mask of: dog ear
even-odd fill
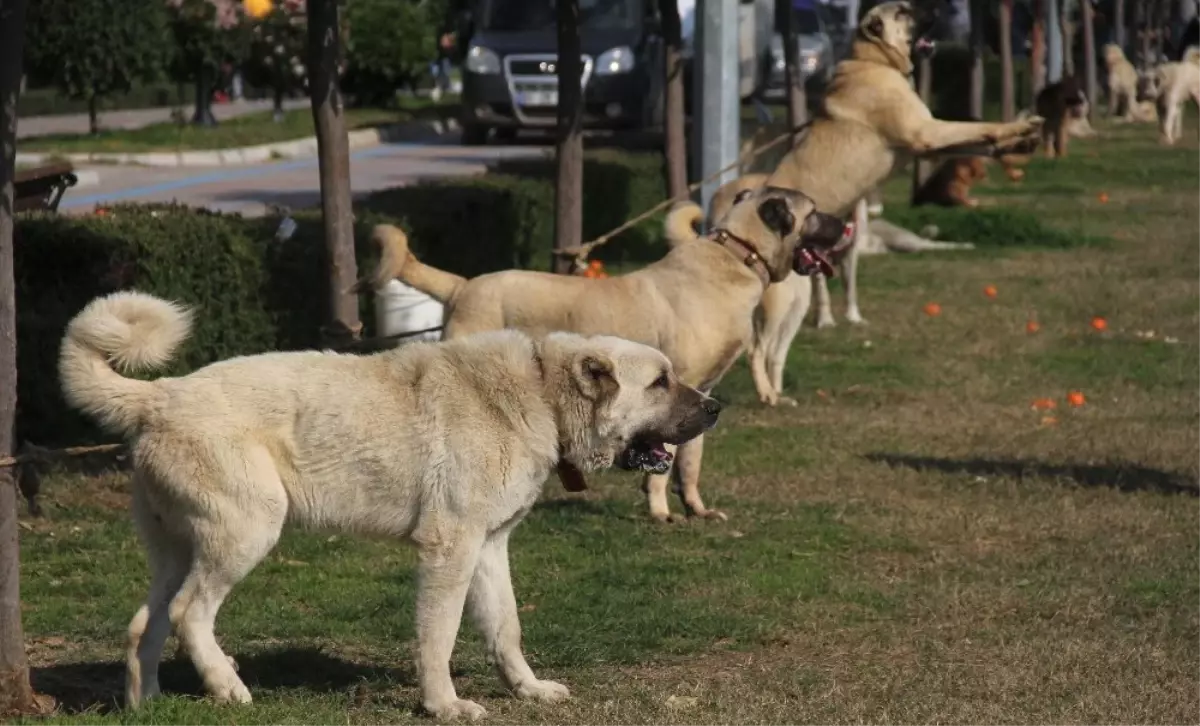
[[[795,217],[784,199],[776,198],[769,198],[758,207],[758,215],[767,228],[777,233],[780,238],[785,238],[794,232],[796,225]]]
[[[733,202],[735,205],[743,201],[752,195],[754,191],[753,189],[743,189],[738,192],[735,196]]]
[[[876,40],[882,40],[884,31],[884,21],[879,15],[875,15],[864,27],[864,33],[868,38]]]
[[[616,379],[614,362],[602,354],[592,352],[580,355],[577,359],[574,368],[576,383],[584,396],[592,400],[597,400],[615,395],[619,388],[619,384]]]

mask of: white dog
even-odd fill
[[[524,658],[507,554],[509,534],[534,503],[549,472],[560,460],[589,471],[611,465],[660,472],[671,464],[664,445],[684,443],[715,424],[719,404],[678,381],[667,358],[652,348],[617,338],[554,334],[535,340],[515,331],[498,331],[440,344],[420,343],[364,357],[323,352],[273,353],[218,362],[184,377],[147,381],[125,377],[112,368],[155,368],[165,363],[189,331],[190,315],[175,304],[139,293],[117,293],[91,302],[68,326],[61,350],[60,374],[68,401],[131,440],[134,465],[133,514],[151,566],[151,591],[129,626],[126,698],[131,707],[158,693],[158,666],[165,640],[173,629],[215,699],[249,703],[250,694],[214,637],[214,621],[225,597],[274,547],[285,523],[404,538],[418,546],[417,665],[423,706],[437,718],[483,717],[479,704],[457,698],[448,664],[466,603],[504,682],[518,697],[551,701],[569,696],[565,686],[536,678]]]
[[[1185,53],[1181,61],[1161,64],[1148,73],[1139,84],[1139,101],[1147,100],[1154,101],[1158,112],[1161,141],[1172,146],[1182,135],[1182,105],[1189,98],[1200,107],[1200,47],[1192,46]]]

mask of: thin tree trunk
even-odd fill
[[[13,215],[17,117],[17,106],[22,74],[22,57],[27,0],[0,0],[0,456],[12,454],[17,392],[15,287],[13,265],[14,219]],[[0,715],[38,712],[40,704],[31,687],[21,619],[18,502],[12,467],[0,468]]]
[[[1075,77],[1075,55],[1074,51],[1075,31],[1075,25],[1071,16],[1072,3],[1068,0],[1060,0],[1060,13],[1059,22],[1062,39],[1063,76]]]
[[[799,65],[799,46],[793,19],[792,0],[776,0],[776,16],[779,21],[785,64],[785,82],[787,90],[787,122],[790,129],[795,129],[805,122],[807,115],[807,108],[803,75]]]
[[[1091,118],[1098,99],[1099,90],[1095,48],[1095,36],[1093,10],[1090,0],[1081,0],[1081,19],[1083,39],[1083,46],[1085,87],[1089,103],[1088,110],[1089,119]]]
[[[273,120],[277,123],[284,121],[284,109],[283,105],[285,90],[284,85],[281,80],[276,82],[273,92]]]
[[[197,70],[195,88],[195,108],[192,123],[196,125],[209,127],[218,125],[212,113],[212,97],[213,89],[209,70],[202,66]]]
[[[1034,17],[1031,38],[1030,65],[1031,88],[1028,105],[1033,107],[1037,95],[1045,85],[1046,77],[1046,38],[1044,5],[1043,0],[1033,0],[1032,12]]]
[[[338,62],[341,56],[337,1],[333,0],[307,0],[309,68],[311,103],[318,143],[319,174],[328,269],[328,316],[323,334],[326,344],[335,345],[357,339],[361,332],[357,297],[349,292],[357,276],[355,253],[348,142],[345,124],[343,103],[338,83]]]
[[[668,194],[673,199],[682,200],[688,197],[687,152],[685,125],[685,112],[684,66],[682,54],[681,21],[678,10],[677,0],[660,0],[660,7],[664,39],[664,67],[665,77],[664,122],[666,163],[668,172]]]
[[[919,62],[917,76],[917,91],[927,107],[930,103],[932,79],[932,67],[930,57],[925,57]],[[918,157],[914,159],[913,170],[912,191],[911,198],[915,198],[916,193],[925,182],[933,171],[932,162]]]
[[[985,81],[983,60],[984,42],[984,16],[986,4],[981,0],[972,0],[969,6],[970,20],[970,43],[971,66],[969,108],[969,115],[975,120],[983,120],[984,116]]]
[[[558,53],[557,71],[559,94],[557,112],[557,174],[555,196],[555,250],[577,247],[582,241],[582,196],[583,150],[581,121],[582,105],[581,81],[582,69],[579,27],[579,0],[556,0],[557,15]],[[565,273],[570,271],[571,259],[555,254],[554,272]]]
[[[1015,101],[1014,67],[1012,49],[1012,22],[1013,0],[1001,0],[999,11],[1001,70],[1002,94],[1002,119],[1007,122],[1014,119],[1016,114]]]
[[[1135,0],[1133,7],[1134,15],[1133,24],[1137,49],[1136,65],[1141,70],[1147,69],[1149,65],[1149,40],[1147,32],[1147,25],[1146,0]]]
[[[1114,42],[1121,47],[1124,52],[1128,52],[1126,45],[1127,40],[1125,0],[1115,0],[1113,8],[1113,24]]]

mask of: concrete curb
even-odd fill
[[[23,164],[42,164],[53,158],[65,158],[75,164],[89,163],[135,165],[159,167],[202,167],[251,165],[270,161],[311,157],[317,155],[317,138],[313,136],[290,141],[221,150],[139,153],[109,153],[103,152],[76,154],[34,153],[17,153],[16,162]],[[457,120],[450,118],[417,121],[352,131],[348,133],[349,150],[365,148],[387,143],[424,141],[438,138],[459,128]]]

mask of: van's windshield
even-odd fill
[[[556,27],[556,0],[488,0],[484,9],[482,29],[497,31],[517,31],[540,30]],[[641,0],[579,0],[580,16],[580,27],[591,29],[623,29],[635,27],[640,19]]]

